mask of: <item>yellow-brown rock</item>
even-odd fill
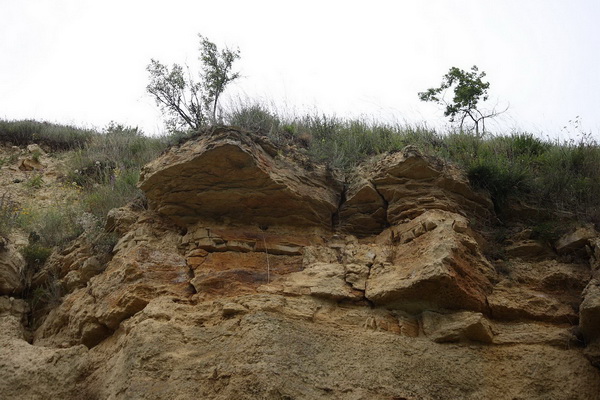
[[[271,153],[269,147],[260,145],[249,133],[231,129],[218,129],[208,135],[192,140],[179,147],[175,147],[143,169],[140,187],[146,194],[151,208],[168,217],[182,226],[189,226],[204,218],[215,221],[260,226],[284,225],[331,228],[333,215],[337,210],[342,190],[342,186],[325,167],[315,166],[310,171],[291,158]]]
[[[4,239],[2,244],[0,247],[0,295],[7,295],[19,293],[23,290],[23,277],[25,266],[25,262],[23,258],[15,248],[10,244],[4,238],[0,237],[0,240]]]
[[[457,232],[454,226],[467,226],[467,221],[461,215],[446,211],[429,210],[409,222],[397,226],[383,233],[379,238],[387,237],[381,246],[388,246],[387,260],[373,265],[366,286],[365,297],[377,304],[417,312],[432,309],[458,309],[487,312],[486,295],[492,291],[491,278],[496,275],[494,269],[480,252],[476,241],[466,232]]]
[[[512,241],[498,244],[487,231],[496,218],[489,196],[472,190],[461,171],[420,154],[413,146],[372,160],[343,175],[309,162],[291,146],[279,150],[263,138],[228,128],[222,128],[172,148],[145,168],[140,186],[149,199],[149,209],[131,206],[111,211],[105,228],[119,238],[110,252],[100,253],[84,236],[55,252],[33,279],[29,291],[57,290],[47,309],[40,310],[33,297],[18,299],[28,290],[8,290],[12,297],[0,296],[0,398],[5,399],[334,399],[538,399],[600,399],[600,350],[598,300],[599,238],[592,235],[564,238],[564,257],[532,240],[533,231],[520,225],[512,228]],[[16,277],[18,268],[4,268],[1,273]],[[496,256],[491,264],[485,252],[494,246]]]

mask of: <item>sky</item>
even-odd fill
[[[145,92],[149,78],[145,68],[153,57],[165,64],[188,64],[192,70],[198,70],[199,32],[221,47],[239,48],[241,57],[234,66],[243,76],[227,88],[222,106],[241,98],[272,105],[283,112],[315,112],[347,117],[362,116],[379,121],[418,123],[442,129],[448,124],[439,105],[419,101],[417,93],[439,85],[444,74],[453,66],[467,70],[476,64],[490,83],[488,108],[509,109],[487,127],[496,132],[527,131],[543,137],[575,137],[582,131],[600,137],[600,0],[423,0],[367,1],[306,0],[299,2],[253,0],[169,1],[140,0],[0,0],[0,119],[36,119],[102,129],[111,121],[140,128],[150,135],[164,132],[163,119],[153,99]]]

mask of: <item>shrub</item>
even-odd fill
[[[35,242],[42,246],[50,248],[64,244],[80,235],[84,230],[80,220],[81,210],[77,205],[73,204],[68,207],[57,205],[47,209],[37,210],[34,208],[29,213],[20,215],[20,225],[25,231],[30,232],[30,236],[36,239]]]
[[[43,265],[48,258],[52,254],[52,249],[48,247],[35,243],[26,246],[21,249],[21,253],[28,265],[36,270],[42,265]]]
[[[31,311],[30,318],[30,323],[32,328],[35,329],[39,326],[48,312],[59,305],[61,303],[64,291],[59,279],[55,274],[51,274],[46,283],[42,286],[37,287],[30,292],[29,297],[29,302]]]
[[[97,186],[88,190],[83,199],[83,204],[86,210],[99,219],[103,221],[106,216],[111,209],[122,206],[134,200],[143,198],[143,192],[137,188],[137,182],[139,179],[139,170],[127,170],[118,174],[112,181],[107,184]]]
[[[75,182],[80,186],[88,187],[97,184],[110,184],[118,171],[124,171],[130,169],[139,169],[146,163],[153,159],[168,146],[165,138],[152,138],[144,136],[142,132],[136,128],[126,127],[111,122],[107,127],[104,133],[96,136],[84,147],[74,152],[67,163],[67,178],[69,182]]]
[[[35,189],[38,189],[42,187],[44,183],[42,174],[35,174],[25,183],[27,187]]]
[[[469,168],[467,172],[470,182],[476,187],[487,189],[489,191],[497,211],[501,212],[509,195],[523,192],[526,187],[527,171],[519,168],[515,168],[512,164],[492,159],[478,159]]]
[[[94,130],[84,129],[68,125],[55,124],[46,122],[40,122],[32,120],[26,120],[14,121],[0,120],[0,136],[3,141],[10,142],[14,145],[25,145],[33,143],[45,144],[54,150],[65,150],[78,148],[86,144],[95,134]]]
[[[259,103],[244,104],[240,102],[237,104],[232,106],[228,111],[226,118],[227,125],[238,126],[250,131],[273,135],[278,132],[280,125],[280,120],[273,112],[263,105]],[[288,129],[283,131],[289,132],[294,129],[287,125]]]

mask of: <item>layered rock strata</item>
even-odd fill
[[[149,210],[126,208],[111,211],[106,228],[120,236],[110,259],[97,256],[82,241],[54,256],[32,281],[41,286],[55,278],[67,294],[43,319],[27,323],[27,304],[18,299],[0,296],[0,392],[5,398],[124,399],[204,398],[333,399],[600,399],[599,342],[598,235],[589,229],[565,236],[549,250],[529,258],[523,240],[514,240],[507,260],[488,259],[482,250],[488,245],[471,221],[495,219],[489,197],[473,191],[459,171],[426,158],[411,148],[367,162],[344,178],[321,166],[313,165],[291,149],[276,150],[267,140],[225,127],[171,149],[145,168],[139,185],[148,197]]]

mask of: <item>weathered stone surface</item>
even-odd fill
[[[197,397],[212,399],[313,398],[388,399],[392,398],[445,399],[525,398],[530,399],[561,398],[594,399],[600,389],[596,369],[575,349],[567,350],[538,345],[518,345],[494,347],[475,344],[467,346],[440,344],[379,329],[347,329],[345,325],[291,316],[292,308],[284,303],[297,299],[260,296],[256,301],[247,298],[243,300],[249,312],[236,314],[221,320],[222,312],[211,303],[192,305],[153,301],[138,315],[127,321],[119,333],[90,351],[90,356],[97,367],[86,380],[90,391],[96,398],[132,398],[160,399],[177,394],[180,398]],[[252,304],[263,307],[263,311],[252,310]],[[169,371],[167,380],[164,371]]]
[[[580,306],[579,310],[580,314],[579,326],[587,342],[591,342],[595,340],[600,341],[600,280],[594,279],[589,282],[582,294],[583,301]]]
[[[571,253],[579,251],[584,250],[586,245],[590,244],[590,241],[599,235],[593,227],[580,227],[573,232],[563,236],[557,241],[555,245],[556,249],[559,254],[564,254]]]
[[[466,233],[460,233],[453,229],[456,220],[467,226],[466,220],[460,215],[443,211],[429,211],[407,223],[392,229],[389,242],[388,262],[373,265],[366,286],[366,297],[376,304],[417,312],[429,309],[463,309],[483,312],[486,308],[486,294],[491,291],[490,279],[496,272],[479,251],[478,246],[474,239]]]
[[[576,324],[578,319],[578,314],[571,304],[564,303],[560,300],[560,296],[556,296],[551,293],[539,291],[516,285],[508,280],[504,280],[495,286],[493,292],[488,297],[488,301],[492,317],[501,320],[532,320]]]
[[[387,204],[387,222],[392,226],[408,218],[414,218],[427,210],[436,209],[459,213],[466,213],[485,218],[491,217],[493,212],[493,204],[488,196],[474,192],[461,172],[448,165],[442,166],[420,154],[414,146],[408,146],[403,151],[391,154],[378,161],[372,168],[370,180]]]
[[[349,184],[345,196],[345,200],[342,204],[339,211],[339,229],[343,232],[354,234],[361,237],[379,234],[387,226],[387,205],[384,199],[378,192],[374,185],[363,177],[359,172],[353,178]]]
[[[589,265],[585,264],[571,264],[558,262],[557,260],[547,260],[537,261],[518,259],[511,259],[508,266],[504,266],[508,279],[516,285],[525,286],[541,291],[567,296],[571,302],[577,302],[583,289],[591,277]]]
[[[188,262],[193,270],[193,277],[190,281],[199,297],[214,295],[225,295],[229,296],[255,292],[259,286],[276,280],[278,276],[287,274],[301,269],[301,256],[293,256],[270,255],[264,252],[239,252],[227,251],[225,252],[212,252],[203,257],[194,256],[192,262],[188,257]]]
[[[499,345],[530,344],[540,344],[552,346],[559,348],[566,349],[579,346],[578,340],[573,332],[573,326],[569,324],[564,324],[558,325],[540,322],[508,322],[494,321],[492,328],[495,334],[493,339],[493,343]]]
[[[474,341],[485,343],[492,343],[494,335],[489,323],[481,313],[478,313],[466,311],[449,314],[443,314],[427,311],[422,313],[421,319],[424,334],[432,340],[439,343],[447,342]]]
[[[105,229],[108,232],[115,232],[122,235],[127,232],[134,223],[135,223],[139,216],[139,214],[135,212],[128,206],[120,208],[115,208],[109,211],[106,218]]]
[[[30,314],[25,301],[0,295],[0,398],[17,399],[270,399],[595,399],[600,391],[594,286],[584,292],[581,325],[576,327],[582,291],[598,263],[600,252],[597,236],[577,250],[577,257],[533,258],[526,242],[519,251],[507,250],[497,272],[481,253],[493,233],[473,230],[485,216],[484,227],[495,218],[488,198],[473,192],[460,172],[422,156],[412,147],[364,165],[360,173],[347,175],[344,201],[339,181],[324,169],[305,162],[289,148],[280,153],[266,141],[225,129],[171,150],[147,168],[142,186],[153,192],[152,210],[129,207],[111,211],[106,229],[120,237],[111,254],[104,256],[82,238],[54,254],[33,281],[42,289],[49,283],[66,290],[48,315]],[[510,226],[514,243],[531,240],[534,231],[522,225]],[[592,271],[580,253],[592,256]],[[178,193],[177,179],[186,189]]]
[[[92,398],[82,380],[85,376],[89,367],[85,346],[80,346],[63,349],[49,348],[31,345],[21,338],[10,337],[0,334],[0,392],[3,399],[12,400],[28,399],[35,400],[41,400],[50,398],[59,399],[74,399]],[[0,317],[0,332],[4,322]]]
[[[21,254],[9,243],[7,243],[0,248],[0,295],[7,295],[20,293],[23,289],[23,272],[25,268],[25,262]]]
[[[600,369],[600,341],[596,340],[590,344],[588,344],[584,350],[584,354],[591,364]]]
[[[150,207],[184,226],[192,225],[202,218],[224,222],[229,221],[256,226],[286,225],[331,228],[333,215],[337,210],[342,190],[341,184],[322,166],[308,170],[290,158],[270,154],[265,148],[254,141],[249,133],[231,129],[220,129],[210,134],[188,142],[179,147],[173,148],[143,169],[140,186],[146,193]]]
[[[152,248],[142,244],[127,249],[113,259],[103,274],[92,278],[92,284],[87,288],[78,289],[64,299],[61,305],[49,314],[35,334],[35,339],[38,344],[49,345],[59,345],[64,342],[70,345],[82,343],[89,347],[93,347],[119,327],[120,323],[143,309],[150,300],[159,296],[190,296],[193,291],[189,282],[191,274],[184,258],[176,253]]]
[[[9,337],[14,337],[24,339],[29,335],[26,329],[27,323],[27,315],[30,311],[29,304],[24,300],[6,296],[0,296],[0,336]]]
[[[346,281],[346,272],[344,265],[336,263],[316,263],[306,267],[303,271],[294,273],[287,276],[281,284],[283,287],[282,291],[288,294],[303,295],[310,295],[335,301],[346,299],[362,299],[363,293],[355,290]]]
[[[554,256],[554,253],[551,248],[547,245],[538,241],[534,240],[520,240],[505,247],[505,251],[508,256],[529,259],[541,259],[548,258]]]

